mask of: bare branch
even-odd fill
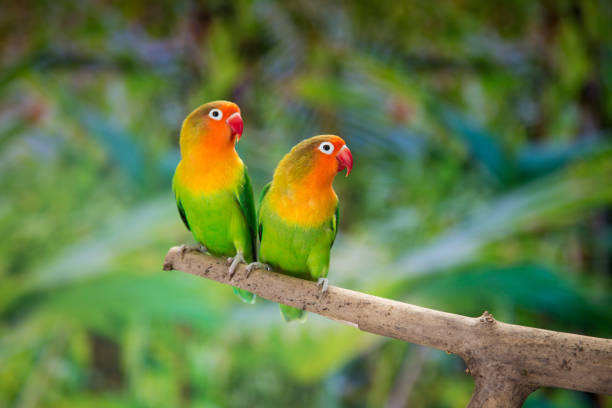
[[[354,325],[363,331],[443,350],[460,356],[467,363],[469,373],[475,378],[475,391],[469,407],[519,407],[532,391],[542,386],[564,388],[603,394],[612,394],[612,340],[526,327],[498,322],[486,311],[481,317],[473,318],[424,308],[337,287],[331,286],[325,295],[315,283],[263,270],[254,270],[247,279],[244,267],[240,267],[230,282],[224,260],[194,252],[181,253],[179,247],[172,247],[165,258],[164,270],[179,270],[251,291],[261,297],[275,302],[282,303]]]

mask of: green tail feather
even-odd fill
[[[233,287],[234,292],[242,301],[246,303],[251,304],[255,303],[256,295],[252,293],[245,290],[239,288]]]
[[[304,322],[306,317],[306,311],[296,308],[282,304],[279,304],[281,312],[286,322],[295,321],[293,320]]]

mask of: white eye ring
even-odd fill
[[[334,145],[330,142],[322,142],[319,146],[319,148],[318,149],[323,153],[327,155],[329,155],[333,153],[334,149]]]
[[[218,121],[222,119],[223,115],[222,111],[219,109],[212,109],[209,113],[209,117],[213,119]]]

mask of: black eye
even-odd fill
[[[324,142],[319,145],[319,150],[325,154],[329,155],[330,154],[333,152],[334,148],[333,144],[329,142]]]
[[[223,115],[220,109],[212,109],[209,113],[209,117],[215,120],[219,120],[221,119]]]

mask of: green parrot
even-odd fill
[[[253,262],[257,254],[256,216],[251,183],[245,166],[235,150],[235,145],[242,135],[243,123],[238,105],[224,101],[216,101],[202,105],[189,114],[183,123],[180,136],[181,160],[176,169],[173,180],[173,188],[179,213],[186,227],[190,230],[198,243],[196,249],[217,256],[229,256],[229,275],[233,275],[239,263]],[[234,287],[234,291],[244,302],[251,303],[255,302],[255,294]],[[186,251],[190,246],[183,246],[181,250]]]
[[[347,168],[347,177],[352,167],[354,158],[342,138],[332,135],[322,135],[310,138],[298,144],[281,160],[274,173],[272,182],[265,187],[260,198],[258,214],[258,230],[260,241],[260,262],[252,263],[247,268],[247,274],[254,268],[270,267],[279,272],[304,279],[317,281],[323,292],[327,291],[328,283],[327,278],[331,249],[337,233],[339,214],[338,198],[332,186],[336,173]],[[280,304],[281,311],[286,321],[301,319],[306,314],[303,310]]]

